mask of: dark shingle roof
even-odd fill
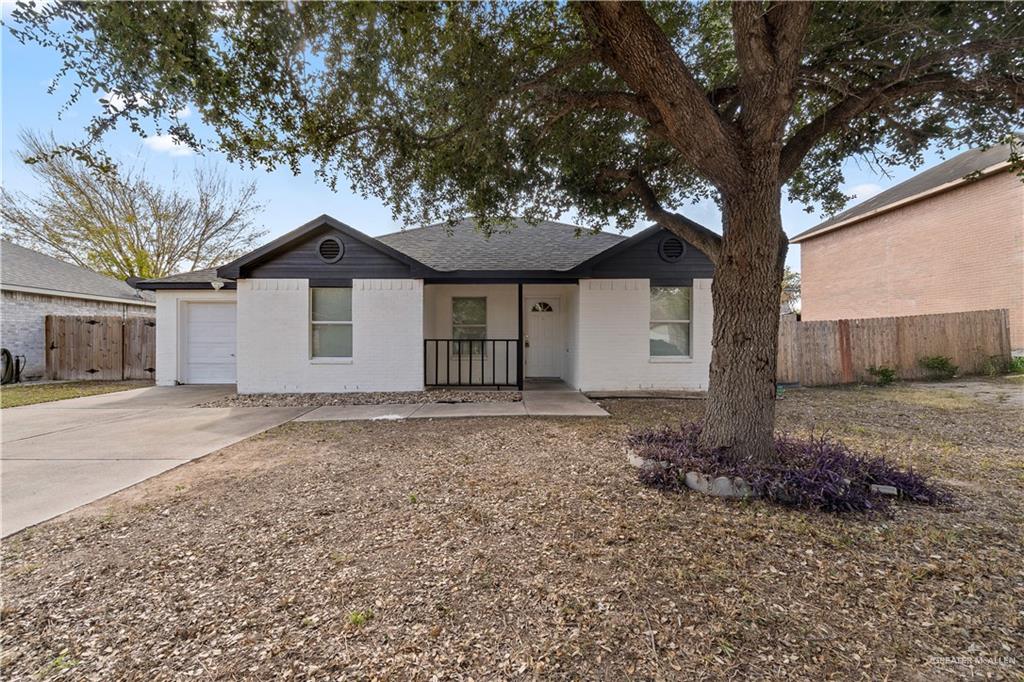
[[[2,239],[0,243],[0,284],[7,286],[16,286],[57,292],[71,296],[80,295],[124,299],[128,302],[141,303],[150,301],[151,297],[144,295],[124,282],[60,260]]]
[[[450,227],[445,223],[405,230],[379,237],[379,241],[405,254],[438,271],[471,270],[490,271],[520,270],[566,271],[627,238],[620,235],[606,232],[592,233],[582,228],[558,222],[545,221],[533,226],[521,219],[514,220],[514,227],[494,232],[488,237],[475,229],[475,220],[466,218]]]
[[[941,186],[1008,160],[1011,153],[1009,144],[993,146],[987,149],[971,149],[952,158],[860,203],[793,237],[791,241],[804,239],[837,224],[867,214],[895,203]]]
[[[210,269],[200,270],[172,275],[161,278],[146,280],[140,280],[135,283],[135,286],[143,289],[148,288],[146,285],[155,283],[160,284],[169,284],[180,285],[184,284],[201,285],[207,285],[215,282],[219,282],[228,286],[228,288],[234,286],[234,281],[218,277],[216,268]],[[175,288],[170,286],[159,288]]]

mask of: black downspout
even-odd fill
[[[517,387],[522,392],[524,385],[524,331],[523,308],[524,304],[523,297],[523,285],[520,281],[517,286],[518,294],[518,341],[517,364]]]

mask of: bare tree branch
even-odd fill
[[[197,168],[192,179],[193,191],[184,190],[176,174],[165,188],[146,179],[143,168],[115,168],[101,173],[85,162],[50,152],[59,145],[54,141],[29,133],[23,135],[21,159],[36,158],[30,169],[37,179],[38,192],[31,196],[4,190],[0,196],[0,211],[7,236],[59,258],[122,279],[132,276],[148,278],[165,276],[185,268],[204,268],[219,264],[251,248],[264,233],[257,230],[252,220],[259,207],[255,182],[235,190],[222,174]]]

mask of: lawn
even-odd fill
[[[6,385],[0,388],[0,408],[15,407],[109,393],[152,386],[154,382],[135,380],[133,381],[77,381],[33,384],[16,384]]]
[[[934,473],[954,487],[960,504],[942,509],[898,503],[888,516],[840,517],[686,494],[665,494],[640,486],[622,451],[622,436],[630,427],[699,416],[701,401],[606,400],[612,419],[497,419],[287,424],[3,542],[3,669],[12,679],[54,673],[90,678],[437,679],[945,679],[983,675],[1017,680],[1024,669],[1024,465],[1019,445],[1024,435],[1018,409],[966,396],[936,400],[930,388],[902,387],[897,393],[875,388],[792,390],[780,404],[780,428],[795,433],[828,430],[856,445]]]

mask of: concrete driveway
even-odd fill
[[[2,410],[0,414],[0,533],[4,537],[127,487],[172,468],[289,421],[307,412],[310,408],[200,408],[195,405],[234,393],[234,386],[183,386],[147,388]]]

